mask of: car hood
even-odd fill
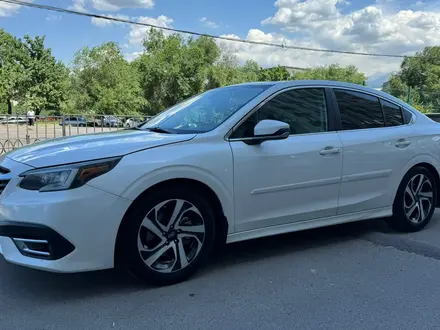
[[[98,133],[58,138],[29,145],[9,152],[6,156],[15,161],[35,167],[44,167],[110,157],[121,156],[138,151],[169,144],[187,141],[195,137],[197,134],[168,134],[154,133],[149,131],[129,130],[121,130],[113,132]]]

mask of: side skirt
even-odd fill
[[[387,217],[392,216],[392,206],[388,207],[353,213],[304,221],[268,227],[235,233],[228,235],[226,243],[232,243],[252,239],[299,231],[334,225],[364,220]]]

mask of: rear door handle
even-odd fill
[[[411,143],[409,140],[405,139],[399,139],[395,144],[396,147],[399,148],[404,148],[408,147]]]
[[[338,154],[340,152],[340,148],[336,148],[332,146],[328,146],[320,150],[320,155],[327,155]]]

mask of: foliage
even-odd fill
[[[55,59],[51,54],[51,50],[44,47],[44,37],[36,37],[33,39],[26,35],[24,38],[24,45],[27,51],[27,55],[24,62],[25,71],[29,73],[25,84],[26,94],[25,106],[34,110],[38,116],[42,110],[52,110],[59,109],[62,102],[66,100],[67,95],[68,77],[68,70],[63,64]]]
[[[261,81],[279,81],[293,79],[323,79],[345,81],[361,84],[367,78],[353,66],[344,68],[334,65],[309,69],[292,76],[285,67],[262,68],[256,61],[249,60],[242,64],[229,44],[218,44],[209,37],[185,38],[179,34],[165,34],[159,30],[151,29],[146,34],[143,45],[145,49],[140,56],[131,63],[126,60],[118,44],[110,42],[91,48],[85,47],[75,54],[71,67],[67,68],[51,55],[51,50],[44,47],[44,37],[17,39],[0,29],[0,55],[6,63],[0,72],[0,112],[5,110],[10,101],[18,102],[13,111],[25,112],[31,108],[42,114],[54,115],[62,113],[89,114],[146,115],[154,114],[187,98],[210,89],[239,83]]]
[[[26,81],[27,81],[30,73],[27,72],[23,64],[26,60],[26,49],[20,40],[12,36],[0,28],[0,103],[8,105],[6,107],[2,107],[1,110],[12,112],[12,105],[13,101],[19,101],[24,99]]]
[[[65,66],[51,55],[51,50],[44,47],[44,37],[37,37],[33,39],[26,34],[23,40],[18,39],[0,29],[0,49],[1,67],[0,76],[0,101],[8,104],[7,112],[11,113],[12,109],[12,102],[18,102],[23,109],[23,107],[35,110],[37,114],[44,109],[58,109],[63,101],[66,99],[67,90],[68,72]]]
[[[144,97],[149,101],[148,110],[149,113],[155,113],[177,103],[179,101],[204,91],[209,83],[207,81],[210,74],[210,69],[219,58],[220,54],[219,49],[213,40],[205,37],[201,37],[195,40],[191,38],[185,40],[180,34],[174,34],[166,38],[162,31],[151,29],[144,41],[144,47],[145,51],[136,62],[141,78],[141,85],[144,92]]]
[[[286,68],[281,66],[265,69],[261,69],[258,73],[258,80],[261,81],[283,81],[291,79],[291,75],[290,74]]]
[[[355,66],[351,65],[347,67],[341,67],[337,64],[333,64],[327,67],[317,67],[298,72],[294,74],[294,79],[299,80],[329,80],[345,82],[358,84],[362,84],[365,82],[366,78],[365,74],[359,72]]]
[[[417,53],[415,57],[405,58],[401,65],[401,70],[395,74],[391,75],[390,80],[383,85],[383,90],[407,102],[408,96],[408,86],[411,88],[410,103],[419,109],[423,112],[436,112],[440,111],[440,57],[440,46],[434,46],[432,47],[425,47],[423,51]]]
[[[142,95],[142,91],[140,87],[139,76],[135,66],[130,65],[123,57],[122,53],[118,45],[112,42],[109,42],[93,48],[86,47],[75,54],[70,80],[69,90],[71,91],[71,98],[63,105],[63,111],[71,113],[98,114],[114,114],[118,115],[127,114],[135,114],[142,110],[146,103]]]

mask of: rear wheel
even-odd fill
[[[397,192],[393,206],[393,216],[388,219],[388,224],[394,229],[406,232],[414,232],[423,229],[430,221],[435,210],[437,198],[437,188],[435,179],[430,171],[423,167],[415,167],[406,174],[401,183]]]
[[[143,201],[137,205],[131,215],[126,220],[122,235],[122,256],[126,259],[127,267],[134,276],[146,282],[158,285],[167,285],[183,281],[195,273],[207,258],[212,250],[215,234],[215,218],[213,210],[203,196],[197,192],[181,186],[173,186],[166,189],[159,189],[145,197]]]

